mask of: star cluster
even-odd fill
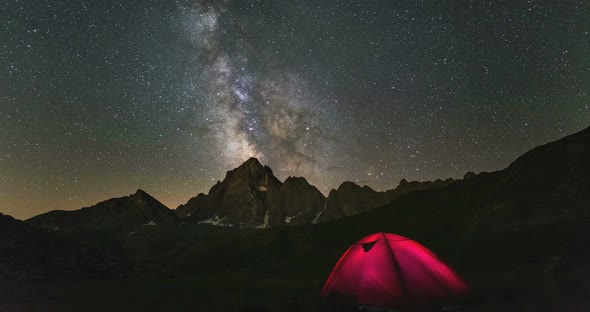
[[[400,179],[419,180],[462,176],[466,171],[500,170],[528,149],[590,126],[590,9],[589,1],[548,2],[544,1],[343,1],[133,0],[78,1],[62,0],[7,0],[0,7],[0,211],[23,218],[53,209],[76,209],[110,197],[128,194],[141,187],[172,208],[224,178],[226,172],[253,155],[272,168],[278,177],[304,176],[326,194],[346,179],[381,190],[395,187]]]

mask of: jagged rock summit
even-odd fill
[[[55,210],[31,218],[25,221],[27,224],[38,227],[53,230],[79,228],[118,231],[128,231],[135,227],[146,225],[152,225],[160,223],[167,223],[176,222],[178,219],[175,213],[146,192],[139,188],[135,193],[128,196],[109,199],[92,206],[72,211]]]
[[[173,211],[142,190],[128,196],[106,200],[93,206],[74,211],[51,211],[26,220],[27,224],[51,230],[84,228],[129,233],[134,227],[161,224],[176,224],[184,221],[215,225],[254,228],[320,223],[369,211],[388,204],[407,193],[428,191],[429,195],[442,193],[435,190],[453,192],[463,186],[478,185],[484,182],[487,186],[475,191],[457,192],[471,198],[480,193],[485,193],[486,202],[477,204],[478,220],[484,219],[490,222],[504,211],[512,211],[518,206],[520,215],[537,214],[546,214],[543,218],[553,217],[547,207],[565,203],[568,208],[562,214],[567,217],[581,211],[580,207],[587,207],[587,203],[578,199],[588,197],[589,166],[587,162],[590,127],[580,132],[536,148],[522,155],[507,168],[496,172],[466,173],[463,179],[458,181],[451,179],[411,183],[403,178],[395,189],[379,192],[367,186],[360,186],[352,182],[344,182],[326,197],[303,177],[289,177],[283,183],[275,177],[270,167],[264,166],[255,158],[251,158],[235,169],[228,171],[223,181],[218,181],[206,194],[200,193]],[[560,197],[564,192],[568,192],[567,201]],[[487,213],[494,216],[484,218]]]
[[[456,182],[451,178],[444,180],[440,180],[419,182],[415,181],[409,182],[405,179],[401,180],[397,188],[379,193],[368,186],[361,186],[349,181],[342,183],[337,189],[330,192],[327,200],[326,208],[318,218],[318,222],[330,221],[345,216],[349,216],[368,211],[384,205],[390,202],[400,196],[413,191],[422,191],[437,188],[444,187],[454,182]]]
[[[329,221],[337,218],[356,214],[370,210],[385,204],[397,197],[410,191],[421,190],[448,185],[452,180],[429,182],[405,182],[396,189],[384,192],[378,192],[367,186],[360,186],[352,182],[343,182],[337,190],[332,190],[327,198],[314,186],[302,177],[289,177],[283,182],[277,179],[270,168],[261,164],[256,158],[250,158],[237,168],[227,172],[225,179],[213,186],[207,194],[200,193],[176,209],[177,215],[184,220],[213,225],[265,228],[271,226],[306,224]]]
[[[246,227],[260,226],[268,222],[270,204],[282,184],[274,175],[271,169],[266,166],[262,166],[256,158],[250,158],[240,166],[226,173],[224,180],[214,185],[207,195],[201,193],[176,209],[177,215],[183,218],[216,225],[242,225]]]
[[[213,185],[207,194],[200,193],[172,211],[146,192],[140,189],[128,196],[109,199],[92,206],[72,211],[54,210],[26,220],[26,224],[53,231],[71,229],[86,229],[125,233],[135,233],[135,228],[163,224],[173,224],[186,221],[221,226],[252,228],[263,228],[290,225],[310,224],[329,221],[345,216],[349,216],[368,211],[386,204],[401,195],[413,191],[445,186],[453,182],[453,179],[422,182],[409,182],[402,180],[396,189],[383,192],[378,192],[367,186],[360,186],[352,182],[344,182],[326,197],[303,177],[288,177],[283,183],[276,177],[270,167],[262,165],[256,158],[250,158],[238,167],[227,172],[224,179]]]
[[[307,224],[317,222],[317,216],[325,207],[326,200],[322,193],[314,186],[308,183],[306,179],[302,177],[288,177],[281,186],[271,205],[269,217],[269,225],[273,226],[287,224]]]

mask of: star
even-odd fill
[[[0,50],[0,97],[0,210],[22,219],[51,209],[75,209],[143,188],[172,208],[205,191],[232,169],[250,157],[257,157],[279,177],[302,176],[326,194],[345,180],[366,184],[377,190],[392,189],[402,177],[409,181],[460,178],[466,173],[501,169],[527,150],[585,128],[590,124],[588,63],[590,40],[587,21],[590,9],[582,0],[559,4],[532,2],[510,5],[501,2],[424,4],[399,1],[365,2],[332,1],[311,3],[296,1],[196,1],[148,2],[140,7],[131,2],[109,0],[93,3],[83,1],[0,4],[0,17],[5,35]]]

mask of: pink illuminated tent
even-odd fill
[[[443,307],[462,300],[471,292],[469,287],[450,267],[445,264],[432,252],[418,243],[402,236],[386,233],[376,233],[366,237],[350,247],[342,256],[333,269],[325,284],[321,295],[332,305],[378,307],[393,309],[399,311],[416,311]]]

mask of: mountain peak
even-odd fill
[[[244,174],[248,176],[255,175],[253,176],[262,175],[267,175],[272,176],[275,180],[274,174],[271,168],[267,166],[261,164],[259,160],[255,157],[251,157],[243,163],[238,167],[232,170],[227,172],[226,179],[230,176],[243,176]]]
[[[135,193],[128,197],[136,200],[152,201],[153,200],[157,201],[155,198],[145,191],[141,189],[138,189]]]
[[[176,222],[176,216],[174,212],[169,209],[163,204],[143,190],[138,189],[135,193],[127,196],[111,198],[98,203],[92,206],[83,208],[78,210],[64,211],[53,210],[26,220],[28,224],[39,227],[52,230],[56,228],[64,229],[67,228],[87,228],[105,230],[122,231],[126,231],[150,222],[163,223],[169,223]]]
[[[254,157],[251,157],[243,163],[240,167],[263,167],[259,160],[258,159]]]
[[[473,178],[477,176],[474,172],[470,171],[469,171],[464,174],[463,180],[467,180]]]
[[[292,184],[290,183],[297,184],[309,184],[309,182],[303,177],[297,177],[289,176],[284,182],[284,184]]]
[[[351,181],[345,181],[341,183],[337,190],[340,191],[349,191],[353,189],[361,189],[361,186]]]
[[[151,196],[148,193],[141,189],[137,189],[137,191],[131,196]]]

